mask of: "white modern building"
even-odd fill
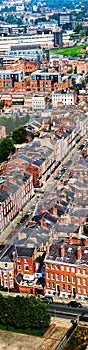
[[[43,94],[34,94],[32,97],[32,109],[35,110],[45,110],[47,107],[47,98],[46,94],[45,94],[41,93]]]
[[[56,107],[57,108],[59,104],[68,105],[75,105],[76,101],[76,94],[73,90],[67,91],[63,91],[65,90],[61,91],[52,92],[52,107]]]

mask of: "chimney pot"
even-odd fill
[[[49,245],[50,244],[46,243],[46,255],[50,254],[49,253]]]
[[[64,257],[65,250],[64,245],[65,244],[61,244],[61,257]]]
[[[77,260],[81,260],[81,247],[79,245],[77,248]]]

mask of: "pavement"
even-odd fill
[[[55,318],[53,319],[52,317],[51,322],[51,324],[55,323],[55,328],[50,332],[46,338],[33,336],[29,335],[21,334],[10,332],[0,330],[0,350],[55,350],[60,341],[67,331],[71,326],[71,322],[67,320]]]

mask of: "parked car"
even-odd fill
[[[49,304],[53,302],[53,298],[51,297],[45,297],[41,300],[47,304]]]
[[[68,307],[81,308],[82,307],[81,303],[78,302],[74,300],[75,301],[71,301],[68,303]]]

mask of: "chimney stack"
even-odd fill
[[[81,260],[81,254],[82,256],[81,251],[81,247],[79,245],[77,248],[77,260]]]
[[[46,255],[49,255],[49,245],[47,241],[46,246]]]
[[[65,244],[61,244],[61,248],[60,251],[61,249],[60,254],[61,252],[61,257],[64,257],[65,250],[64,245]]]

